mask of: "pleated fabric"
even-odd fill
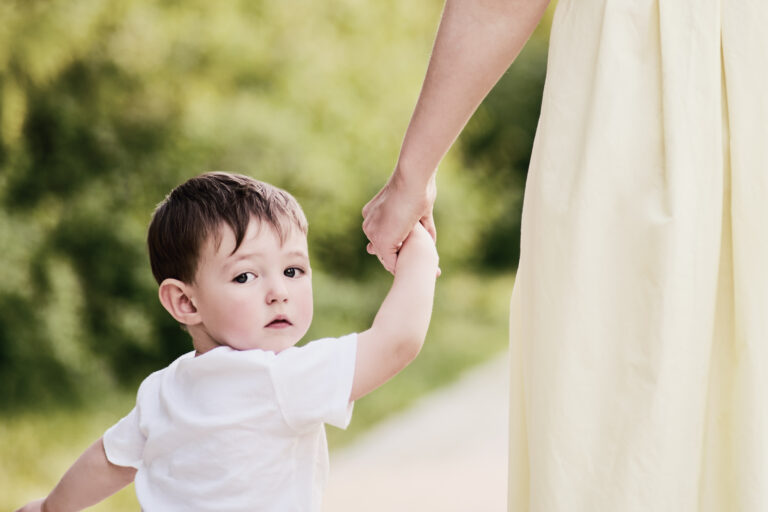
[[[553,22],[543,103],[524,198],[520,263],[511,301],[510,361],[511,365],[509,511],[576,512],[689,511],[768,512],[768,3],[764,0],[559,0]]]

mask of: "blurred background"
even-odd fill
[[[360,211],[390,174],[422,81],[443,4],[442,0],[227,1],[167,0],[3,0],[0,11],[0,509],[9,510],[49,491],[76,456],[131,408],[137,386],[145,376],[191,349],[190,341],[159,304],[146,253],[145,231],[154,207],[177,184],[204,171],[221,170],[244,173],[290,190],[303,206],[309,220],[316,309],[309,339],[367,329],[392,279],[366,251]],[[451,382],[465,369],[503,352],[507,342],[507,312],[518,256],[522,193],[544,82],[550,11],[526,48],[481,107],[440,168],[435,215],[443,275],[438,282],[435,311],[426,345],[416,362],[394,380],[357,404],[351,427],[345,432],[328,429],[332,451],[428,392]],[[101,505],[100,510],[137,510],[131,488]]]

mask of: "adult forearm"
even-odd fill
[[[78,511],[97,503],[114,493],[131,482],[135,474],[135,468],[117,466],[109,462],[104,451],[102,439],[100,438],[86,450],[70,468],[44,502],[42,512],[61,512]]]
[[[402,145],[396,173],[404,180],[426,185],[441,160],[481,102],[519,53],[542,17],[550,0],[447,0],[422,89]]]

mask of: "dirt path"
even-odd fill
[[[506,506],[507,412],[508,381],[507,357],[504,355],[470,371],[453,384],[421,399],[410,409],[379,425],[347,448],[331,453],[331,475],[324,499],[324,512],[432,512],[503,512]]]

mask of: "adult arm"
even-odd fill
[[[104,450],[102,438],[100,438],[87,449],[68,470],[47,498],[29,503],[18,512],[36,511],[47,512],[61,512],[78,511],[95,504],[113,494],[133,481],[136,472],[135,468],[119,466],[111,463],[107,458]]]
[[[405,135],[396,167],[387,183],[363,209],[363,229],[370,241],[368,252],[377,254],[387,270],[393,272],[400,245],[416,222],[420,221],[435,239],[436,233],[432,216],[432,206],[436,197],[435,178],[437,166],[481,102],[519,53],[541,19],[550,0],[447,0],[445,6],[421,92]]]
[[[417,223],[405,241],[397,260],[393,284],[378,312],[370,329],[358,334],[358,341],[354,376],[350,398],[351,402],[375,389],[399,372],[418,355],[426,335],[431,315],[438,261],[434,242],[424,227]]]

